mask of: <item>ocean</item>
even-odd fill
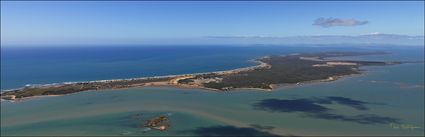
[[[39,97],[17,102],[1,102],[1,135],[147,135],[197,135],[201,136],[237,134],[244,135],[410,135],[424,135],[424,63],[407,63],[402,65],[363,67],[365,74],[344,78],[334,82],[309,84],[291,87],[283,87],[270,92],[242,89],[231,92],[221,93],[197,89],[187,89],[164,87],[149,87],[113,90],[90,91],[55,97]],[[44,84],[73,81],[81,81],[183,74],[226,70],[256,65],[249,60],[268,55],[282,55],[294,53],[329,51],[386,51],[393,54],[352,57],[344,57],[349,59],[395,61],[424,61],[424,47],[384,46],[346,46],[342,45],[320,46],[293,45],[289,46],[267,45],[240,46],[226,45],[179,46],[118,46],[94,47],[1,47],[1,90],[17,88],[30,84]],[[146,131],[140,127],[144,121],[160,114],[170,114],[172,126],[168,131]]]

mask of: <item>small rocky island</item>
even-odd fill
[[[360,66],[379,66],[397,64],[402,62],[361,61],[349,60],[344,60],[334,59],[338,57],[387,54],[389,54],[384,52],[320,52],[314,53],[292,54],[284,56],[269,56],[254,60],[260,64],[255,66],[225,71],[220,71],[214,72],[164,76],[140,78],[124,79],[104,80],[81,82],[69,82],[54,84],[27,86],[22,88],[4,91],[1,94],[1,99],[8,100],[13,100],[36,96],[51,95],[62,95],[91,90],[119,89],[128,88],[148,86],[173,86],[187,88],[200,88],[218,91],[226,91],[238,88],[252,88],[270,90],[280,85],[287,84],[298,84],[304,82],[327,81],[333,81],[343,76],[361,73]]]
[[[168,115],[161,115],[157,117],[156,117],[146,121],[146,122],[143,127],[151,129],[160,130],[158,131],[163,131],[167,130],[171,126],[170,122],[169,117]]]

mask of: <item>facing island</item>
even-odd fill
[[[225,71],[177,75],[124,79],[104,80],[81,82],[69,82],[53,84],[27,86],[22,88],[4,91],[1,94],[1,99],[8,100],[15,100],[34,96],[53,95],[62,95],[91,90],[119,89],[128,88],[148,86],[172,86],[188,88],[200,88],[218,91],[226,91],[238,88],[250,88],[270,90],[280,85],[287,84],[298,84],[303,82],[326,81],[333,81],[343,76],[357,74],[361,74],[360,66],[379,66],[397,64],[402,62],[361,61],[346,60],[330,59],[333,58],[347,56],[375,55],[388,54],[384,52],[320,52],[314,53],[292,54],[284,56],[268,56],[254,60],[260,64],[255,66]]]

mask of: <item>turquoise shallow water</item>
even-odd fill
[[[149,87],[119,90],[89,91],[75,94],[56,97],[40,97],[13,103],[1,102],[1,135],[148,135],[227,135],[232,132],[244,135],[333,135],[424,135],[424,63],[412,63],[399,65],[379,67],[365,67],[365,75],[350,77],[328,83],[320,83],[291,87],[283,87],[271,92],[241,89],[233,92],[225,93],[219,93],[196,89],[181,89],[165,87]],[[154,131],[144,132],[139,126],[148,118],[167,113],[171,113],[172,126],[169,131],[164,132]],[[408,60],[420,60],[422,55],[421,51],[413,55],[402,53],[376,57],[369,57],[365,59],[388,60],[393,60],[402,55]],[[410,129],[406,127],[419,127],[414,129]],[[139,118],[136,114],[142,114]]]

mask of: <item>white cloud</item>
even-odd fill
[[[313,25],[315,25],[327,28],[327,27],[344,26],[355,26],[364,25],[368,23],[368,21],[361,21],[354,19],[348,19],[330,18],[319,18],[314,21]]]

